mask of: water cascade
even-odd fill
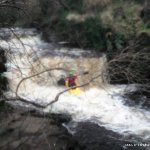
[[[128,91],[135,90],[135,85],[110,85],[105,82],[101,74],[105,69],[106,58],[103,54],[98,57],[94,57],[90,51],[86,51],[79,49],[68,48],[54,47],[52,43],[47,43],[42,40],[40,34],[36,33],[35,29],[18,29],[20,28],[11,30],[5,29],[1,29],[0,33],[2,37],[5,33],[7,40],[1,39],[0,42],[1,47],[7,51],[7,72],[3,74],[8,78],[9,82],[9,91],[4,94],[8,97],[16,97],[16,91],[18,83],[24,78],[26,78],[35,74],[51,68],[65,68],[66,70],[60,70],[47,71],[39,75],[29,79],[23,81],[19,87],[17,92],[19,96],[30,101],[38,103],[44,105],[49,103],[54,100],[57,94],[62,91],[65,90],[65,86],[58,86],[57,83],[58,79],[67,74],[68,69],[74,69],[80,75],[79,79],[79,83],[83,84],[87,82],[100,74],[101,76],[99,77],[87,86],[83,88],[81,88],[82,92],[77,95],[72,95],[68,92],[61,94],[58,101],[49,106],[44,109],[45,112],[62,113],[71,115],[74,122],[89,121],[97,124],[113,131],[126,135],[135,135],[144,139],[150,139],[150,112],[139,107],[130,106],[130,107],[124,104],[123,94]],[[84,72],[88,72],[89,73],[83,76]]]

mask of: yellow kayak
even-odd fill
[[[74,89],[70,89],[69,92],[71,94],[78,94],[82,91],[78,88],[72,88]]]
[[[70,95],[71,94],[79,94],[81,92],[80,88],[76,87],[69,90]],[[65,81],[65,85],[68,89],[69,85],[68,87],[68,81]],[[77,85],[77,84],[76,83],[76,85]]]

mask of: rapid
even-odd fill
[[[134,135],[141,138],[146,140],[150,140],[150,111],[141,108],[137,106],[129,106],[125,105],[125,100],[123,97],[124,94],[129,91],[133,91],[136,89],[135,85],[111,85],[106,83],[99,86],[90,86],[77,95],[72,95],[68,92],[61,94],[58,101],[47,107],[42,110],[48,113],[50,112],[62,114],[68,114],[72,116],[73,122],[80,122],[89,121],[93,123],[97,124],[113,131],[119,133],[123,135]],[[85,52],[84,50],[78,49],[70,49],[52,46],[54,45],[52,43],[48,43],[43,41],[40,34],[34,29],[23,29],[17,28],[15,29],[1,29],[0,34],[3,37],[7,35],[6,40],[0,38],[0,46],[6,50],[7,62],[7,71],[3,75],[7,77],[9,82],[9,90],[5,94],[8,98],[16,96],[16,91],[18,84],[23,78],[27,78],[29,76],[34,72],[38,73],[39,69],[36,64],[34,67],[34,65],[37,60],[43,64],[50,64],[57,60],[60,64],[62,61],[70,61],[74,57],[84,58],[89,59],[84,56],[91,54],[90,51]],[[23,81],[17,91],[19,96],[30,101],[43,105],[47,104],[54,100],[58,93],[66,89],[65,87],[57,85],[57,79],[64,73],[56,70],[48,76],[48,72],[41,74],[39,78],[31,78]],[[23,105],[26,107],[30,107],[32,106],[17,101],[15,105]],[[54,80],[54,84],[50,84],[52,79]],[[56,67],[54,63],[51,67]],[[47,70],[48,65],[44,66]],[[57,76],[55,79],[55,75]],[[51,78],[47,77],[51,76]]]

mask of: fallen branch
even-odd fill
[[[74,88],[82,87],[87,86],[96,79],[100,77],[102,75],[100,74],[94,77],[89,81],[88,82],[78,86],[71,87],[57,94],[54,100],[49,103],[45,105],[37,104],[39,103],[32,102],[23,98],[19,97],[17,93],[16,97],[12,98],[7,99],[9,98],[6,98],[2,99],[2,100],[7,101],[20,101],[25,103],[30,104],[38,108],[43,108],[41,109],[48,107],[50,105],[51,105],[59,100],[59,97],[64,93]],[[29,77],[27,77],[21,80],[17,87],[17,92],[18,90],[18,89],[20,85],[23,81],[33,77],[37,75],[41,74],[47,71],[51,71],[56,69],[57,70],[62,70],[62,68],[55,68],[47,70],[46,70],[37,74],[33,75]]]
[[[102,74],[98,75],[90,80],[90,81],[84,84],[78,86],[74,86],[67,89],[57,94],[54,100],[47,104],[46,106],[47,108],[50,104],[51,105],[59,100],[59,97],[64,93],[74,88],[83,87],[88,85],[96,79],[101,76],[101,75]]]
[[[19,97],[16,97],[12,98],[4,98],[0,100],[1,101],[13,102],[14,101],[20,101],[24,103],[31,104],[31,105],[36,107],[39,108],[45,108],[45,106],[43,105],[37,104],[39,103],[32,102],[23,98]]]
[[[50,68],[52,69],[48,69],[33,75],[23,78],[18,84],[16,90],[16,94],[15,92],[16,96],[16,97],[20,97],[18,95],[18,91],[20,86],[22,82],[26,80],[34,77],[44,73],[47,72],[55,70],[62,70],[67,71],[63,68]]]

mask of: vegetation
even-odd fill
[[[78,46],[85,47],[93,48],[94,47],[98,49],[99,48],[105,49],[106,48],[105,37],[105,30],[101,25],[100,20],[97,18],[90,17],[85,20],[85,21],[80,23],[72,21],[67,22],[67,21],[63,19],[55,26],[55,30],[56,32],[58,31],[62,37],[64,37],[70,41],[71,44],[72,42],[78,45]],[[64,31],[66,32],[63,32]]]
[[[29,0],[25,0],[21,3],[16,0],[10,0],[7,4],[7,11],[5,11],[6,7],[1,7],[0,12],[0,20],[1,26],[8,26],[31,27],[35,27],[41,30],[46,35],[47,39],[52,32],[56,34],[58,39],[68,41],[72,45],[77,47],[97,50],[99,52],[106,52],[108,60],[112,62],[109,68],[110,72],[115,68],[114,73],[116,76],[110,78],[120,78],[134,82],[138,81],[134,79],[142,76],[142,82],[148,71],[144,72],[149,68],[143,70],[140,66],[142,60],[138,56],[136,60],[139,64],[132,63],[131,66],[129,57],[125,57],[128,53],[132,53],[132,60],[137,52],[142,55],[144,60],[143,62],[146,67],[149,60],[145,55],[150,55],[147,51],[143,51],[143,47],[148,47],[148,44],[142,46],[141,48],[142,43],[139,39],[141,34],[150,32],[149,11],[149,4],[147,0],[135,0],[131,1],[119,0],[59,0],[52,1],[46,0],[39,0],[33,1]],[[136,77],[132,75],[138,72]],[[124,55],[119,58],[120,54]],[[116,75],[117,72],[120,75]],[[122,68],[126,69],[123,71]]]
[[[118,50],[126,46],[127,41],[131,40],[138,34],[142,32],[149,32],[150,26],[148,21],[144,21],[140,18],[140,14],[142,9],[144,5],[148,1],[135,0],[129,3],[128,1],[120,0],[78,0],[74,1],[70,0],[57,0],[54,2],[47,0],[39,0],[33,1],[29,0],[25,0],[21,3],[15,0],[11,0],[8,5],[7,11],[5,11],[6,7],[2,8],[0,11],[0,18],[1,26],[12,25],[16,26],[25,27],[36,27],[40,29],[47,28],[47,32],[55,31],[59,36],[59,38],[70,42],[77,46],[85,48],[91,48],[96,49],[101,51],[112,50]],[[9,6],[14,6],[16,7],[8,7]],[[5,25],[2,25],[3,22]]]
[[[63,40],[69,42],[70,46],[74,46],[86,49],[96,50],[99,53],[103,52],[107,55],[107,60],[106,68],[108,73],[107,76],[109,82],[116,84],[120,83],[124,84],[133,83],[137,83],[141,85],[140,93],[140,106],[143,99],[145,104],[145,95],[148,99],[146,106],[150,106],[149,97],[150,99],[150,52],[149,39],[150,35],[149,8],[147,5],[148,0],[121,0],[4,0],[0,2],[0,27],[34,27],[38,29],[46,35],[46,40],[53,32],[57,36],[58,40]],[[22,76],[18,78],[16,90],[13,97],[7,98],[2,93],[7,90],[8,80],[4,77],[0,75],[0,115],[2,122],[0,125],[1,145],[1,149],[24,149],[28,148],[35,149],[44,149],[43,144],[46,149],[69,149],[84,149],[88,148],[81,141],[81,147],[77,141],[72,142],[70,136],[66,135],[59,135],[59,132],[66,133],[66,129],[61,131],[58,127],[67,119],[60,116],[56,117],[57,122],[57,126],[54,126],[54,120],[48,115],[40,111],[36,111],[36,107],[43,111],[43,108],[47,108],[54,103],[58,101],[60,96],[70,89],[67,89],[57,94],[54,100],[45,105],[36,103],[42,101],[39,99],[35,102],[23,98],[19,96],[19,89],[23,82],[39,75],[41,81],[44,73],[48,72],[49,76],[54,76],[49,72],[56,70],[63,70],[63,68],[53,68],[47,69],[43,62],[39,60],[32,74],[26,75],[20,71]],[[19,110],[13,109],[7,102],[11,102],[19,101],[34,107],[30,110]],[[99,64],[93,62],[91,69],[95,67],[94,74],[92,78],[86,83],[78,86],[80,87],[87,86],[97,78],[103,76],[103,73],[97,76],[95,72],[98,70],[95,66]],[[0,60],[0,72],[1,74],[6,71],[5,65],[6,61],[4,53],[5,52],[0,49],[1,53]],[[20,70],[17,58],[10,55],[8,56],[10,61],[14,62],[16,69]],[[106,144],[110,143],[110,140],[102,136],[98,145],[92,144],[97,149],[99,148],[103,140],[106,139]],[[30,58],[34,53],[34,49],[32,55],[26,55],[33,71],[34,65]],[[10,35],[6,33],[6,37],[0,34],[0,40],[5,40],[6,43]],[[37,66],[41,66],[45,69],[40,72]],[[136,91],[134,99],[137,100],[139,93]],[[20,61],[24,62],[22,58],[23,54],[19,54]],[[48,120],[45,118],[43,123],[40,117],[48,117]],[[56,66],[49,63],[47,63],[48,66]],[[27,67],[21,67],[21,69],[30,69]],[[84,141],[87,136],[87,131],[86,136],[82,136]],[[65,138],[65,141],[59,139],[60,137]],[[22,44],[23,44],[17,35],[15,35]],[[102,129],[102,134],[105,134],[104,129]],[[51,62],[56,60],[50,58]],[[12,92],[16,88],[12,87]],[[87,70],[84,75],[88,74]],[[78,138],[78,134],[74,135]],[[90,63],[90,60],[85,63]],[[91,124],[87,129],[90,129]],[[84,126],[81,125],[82,130]],[[78,63],[84,63],[82,61]]]

